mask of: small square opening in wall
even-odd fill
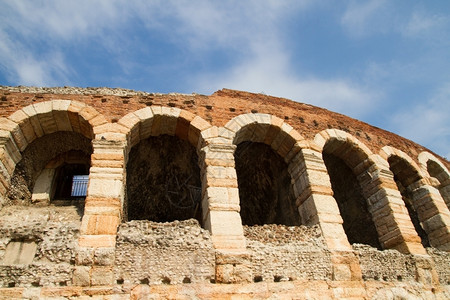
[[[87,191],[87,187],[88,183],[89,175],[74,175],[72,181],[71,197],[86,197]]]

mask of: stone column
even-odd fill
[[[404,202],[395,182],[393,173],[389,169],[388,164],[376,155],[372,155],[370,158],[356,166],[353,171],[357,176],[359,182],[363,189],[364,196],[367,200],[368,209],[374,222],[378,234],[378,238],[383,249],[395,249],[406,254],[426,254],[425,250],[422,245],[420,239],[415,230]]]
[[[7,141],[2,140],[2,133],[0,130],[0,210],[6,201],[6,193],[10,186],[10,181],[15,169],[16,164],[21,160],[21,155],[19,150],[13,149],[8,149]]]
[[[22,158],[20,150],[14,141],[13,137],[9,131],[3,130],[0,126],[0,210],[6,201],[6,193],[10,185],[10,181],[15,169],[16,165]]]
[[[239,195],[237,177],[234,165],[234,151],[236,146],[231,144],[225,144],[211,143],[201,149],[201,154],[200,159],[202,163],[203,197],[202,205],[203,209],[203,219],[204,227],[211,232],[213,244],[216,250],[216,282],[231,283],[250,281],[251,275],[247,266],[248,256],[240,214]]]
[[[447,180],[441,182],[439,186],[439,190],[441,194],[441,195],[445,202],[449,210],[450,210],[450,178],[445,179]]]
[[[113,283],[113,268],[115,257],[115,248],[117,228],[122,217],[122,206],[124,198],[124,184],[125,180],[124,153],[126,144],[125,139],[107,139],[103,136],[93,141],[93,150],[85,208],[81,228],[81,235],[79,241],[79,250],[77,258],[77,266],[74,276],[74,285],[109,285]]]
[[[310,149],[302,149],[292,160],[289,165],[289,169],[294,185],[294,190],[297,196],[297,204],[303,225],[310,225],[308,226],[319,224],[331,255],[333,267],[333,279],[338,281],[345,280],[360,280],[362,276],[358,258],[354,254],[348,240],[342,225],[343,223],[336,200],[333,197],[333,193],[326,167],[322,159],[320,152]]]
[[[408,189],[412,191],[413,197],[413,204],[424,229],[427,233],[431,246],[435,247],[441,250],[450,251],[450,213],[438,189],[435,188],[425,183],[424,180],[420,180],[408,186]]]

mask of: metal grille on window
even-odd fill
[[[74,175],[73,177],[71,195],[73,197],[85,197],[87,193],[87,187],[89,175]]]

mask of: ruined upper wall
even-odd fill
[[[406,153],[417,162],[418,155],[423,151],[431,151],[420,145],[397,135],[352,118],[321,108],[283,98],[226,89],[220,90],[209,96],[194,94],[184,94],[174,93],[166,94],[141,92],[124,89],[59,87],[61,88],[14,87],[0,86],[0,117],[6,117],[18,110],[33,103],[58,99],[82,101],[98,110],[110,122],[116,122],[128,113],[149,106],[155,105],[175,107],[188,111],[203,118],[214,126],[223,126],[230,120],[239,115],[249,113],[265,113],[279,117],[292,126],[306,139],[313,140],[315,135],[321,131],[330,128],[343,130],[358,138],[362,142],[369,147],[373,153],[379,153],[381,148],[385,146],[392,146]],[[440,156],[436,155],[449,169],[450,162]]]

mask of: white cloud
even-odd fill
[[[274,23],[285,15],[309,6],[313,1],[309,0],[297,1],[251,1],[247,2],[237,1],[224,2],[198,1],[116,1],[100,0],[54,1],[14,1],[2,3],[3,9],[0,13],[0,35],[14,42],[4,42],[0,45],[3,67],[9,75],[9,80],[18,84],[27,84],[48,85],[59,80],[60,71],[69,69],[70,61],[60,55],[58,59],[52,59],[53,54],[65,47],[76,47],[95,42],[113,55],[117,63],[126,69],[129,59],[126,55],[127,33],[125,29],[131,23],[144,25],[149,33],[156,32],[178,47],[187,47],[190,56],[200,50],[208,50],[218,47],[229,49],[242,53],[257,39],[261,39],[274,32]],[[42,47],[48,47],[47,55],[37,55],[32,44],[38,44]],[[29,64],[29,71],[24,67]]]
[[[58,51],[51,50],[42,57],[42,59],[37,59],[31,49],[26,49],[24,44],[12,40],[0,30],[0,39],[2,42],[0,45],[0,65],[11,81],[18,82],[23,85],[51,86],[57,83],[56,77],[60,80],[67,80],[68,68],[64,62],[63,55]]]
[[[269,94],[323,107],[355,117],[360,117],[366,113],[372,105],[375,93],[371,93],[365,88],[344,79],[323,79],[298,75],[290,69],[290,59],[282,48],[282,45],[273,40],[265,47],[255,47],[252,57],[233,67],[230,71],[219,74],[205,74],[193,79],[198,82],[197,91],[203,91],[213,89],[227,88]]]
[[[369,32],[382,30],[384,24],[381,22],[379,22],[379,15],[382,14],[384,6],[385,6],[386,0],[371,0],[369,1],[351,1],[347,7],[341,19],[341,23],[348,32],[352,35],[359,37],[365,35]]]
[[[75,39],[79,36],[92,35],[99,34],[104,27],[114,25],[124,19],[120,17],[121,9],[114,1],[101,0],[93,1],[84,0],[74,1],[54,1],[11,1],[6,4],[5,13],[5,23],[14,28],[15,31],[28,38],[48,38],[54,40],[68,40]],[[110,23],[113,19],[116,23]],[[39,33],[44,36],[39,37]]]
[[[224,47],[232,49],[243,49],[255,39],[265,35],[269,35],[277,29],[277,24],[287,15],[304,11],[316,2],[311,0],[301,0],[297,1],[279,0],[220,1],[182,1],[178,0],[156,5],[145,1],[139,2],[137,13],[148,28],[152,29],[156,28],[168,34],[167,38],[184,45],[193,50],[209,49],[219,47]]]
[[[68,45],[72,46],[87,36],[101,35],[102,28],[111,24],[112,19],[116,19],[118,15],[118,8],[112,5],[111,1],[98,1],[94,2],[86,1],[46,1],[42,2],[32,1],[11,1],[2,4],[3,8],[0,14],[1,21],[0,26],[0,64],[5,71],[9,81],[16,84],[46,86],[62,84],[61,82],[69,83],[68,76],[71,72],[67,59],[63,54],[63,48]]]
[[[349,80],[338,78],[325,79],[303,75],[299,72],[295,72],[291,67],[291,58],[284,42],[280,39],[281,33],[279,24],[288,14],[303,12],[310,8],[314,2],[308,1],[299,2],[279,1],[264,2],[258,1],[249,2],[235,2],[236,6],[208,5],[201,8],[193,7],[186,9],[183,5],[177,6],[174,10],[183,26],[182,32],[191,47],[195,49],[205,44],[211,44],[224,46],[228,49],[237,49],[239,57],[232,66],[206,74],[200,74],[191,78],[191,84],[195,92],[208,93],[225,87],[234,89],[265,93],[288,98],[324,107],[358,117],[371,106],[374,93],[369,93],[365,88],[353,83]]]
[[[428,100],[416,105],[404,105],[401,111],[393,115],[390,125],[393,131],[403,136],[411,139],[423,145],[444,156],[449,160],[450,156],[450,82],[437,90],[433,96]]]
[[[408,37],[421,37],[428,38],[433,36],[442,35],[441,31],[445,29],[445,25],[448,24],[450,19],[446,16],[438,14],[432,14],[425,12],[421,10],[420,11],[416,10],[411,14],[410,18],[401,28],[401,33]]]

